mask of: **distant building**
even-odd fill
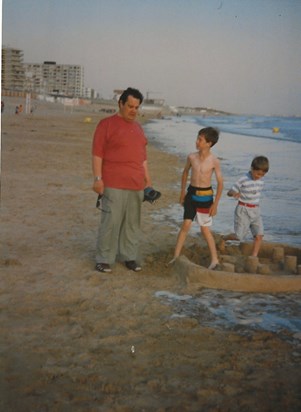
[[[92,88],[84,88],[84,92],[83,97],[87,99],[91,99],[91,100],[96,98],[95,90]]]
[[[23,61],[23,51],[18,49],[6,47],[2,47],[2,51],[1,82],[1,86],[2,90],[20,91],[24,90],[25,77],[25,73]]]
[[[84,96],[84,71],[83,67],[78,65],[56,64],[56,62],[50,61],[46,61],[42,64],[34,63],[24,63],[26,82],[26,89],[29,91],[33,91],[40,94],[73,97],[80,97]]]
[[[94,89],[84,89],[84,68],[79,65],[56,64],[56,62],[50,61],[46,61],[42,64],[36,63],[23,63],[23,50],[2,46],[1,89],[5,92],[34,92],[38,94],[58,96],[64,96],[74,98],[93,96]]]
[[[113,97],[113,101],[114,100],[118,102],[120,97],[124,91],[124,89],[116,89],[112,92],[114,93]]]

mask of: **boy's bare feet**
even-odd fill
[[[208,268],[210,270],[221,270],[221,264],[220,266],[219,262],[215,262],[217,263],[211,263]]]
[[[178,257],[175,257],[169,261],[166,265],[166,267],[167,267],[174,264],[177,258]]]

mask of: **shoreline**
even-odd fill
[[[219,409],[232,411],[255,410],[260,403],[262,411],[300,410],[301,405],[299,383],[301,379],[301,339],[284,330],[281,334],[254,330],[247,336],[238,333],[235,327],[230,330],[205,326],[193,317],[175,317],[172,309],[154,296],[159,290],[182,294],[186,291],[177,281],[171,268],[166,268],[165,263],[171,259],[176,237],[167,222],[157,222],[154,216],[156,212],[178,201],[178,192],[174,187],[179,181],[183,162],[175,155],[166,153],[149,144],[148,150],[149,164],[154,187],[163,193],[157,204],[143,204],[142,215],[141,254],[144,269],[138,274],[128,271],[121,262],[115,264],[111,275],[94,272],[94,254],[99,212],[95,207],[96,195],[92,192],[91,145],[93,132],[102,114],[94,112],[57,113],[50,107],[49,114],[39,113],[39,109],[31,115],[2,116],[1,226],[0,285],[1,332],[0,409],[17,412],[46,410],[61,412],[68,410],[83,411],[194,411]],[[188,237],[185,252],[196,240]],[[86,115],[92,119],[85,123]],[[289,336],[293,344],[284,337]]]

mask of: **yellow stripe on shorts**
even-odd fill
[[[200,196],[208,196],[213,195],[213,190],[211,189],[207,190],[196,190],[195,195]]]

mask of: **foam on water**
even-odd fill
[[[199,325],[232,330],[248,335],[257,330],[263,330],[271,332],[289,334],[287,338],[301,346],[301,320],[300,316],[301,312],[301,307],[300,294],[279,294],[275,295],[263,294],[254,294],[204,289],[195,296],[189,295],[179,295],[165,291],[158,291],[154,295],[165,303],[172,306],[174,311],[172,318],[179,317],[190,317],[198,320]]]

